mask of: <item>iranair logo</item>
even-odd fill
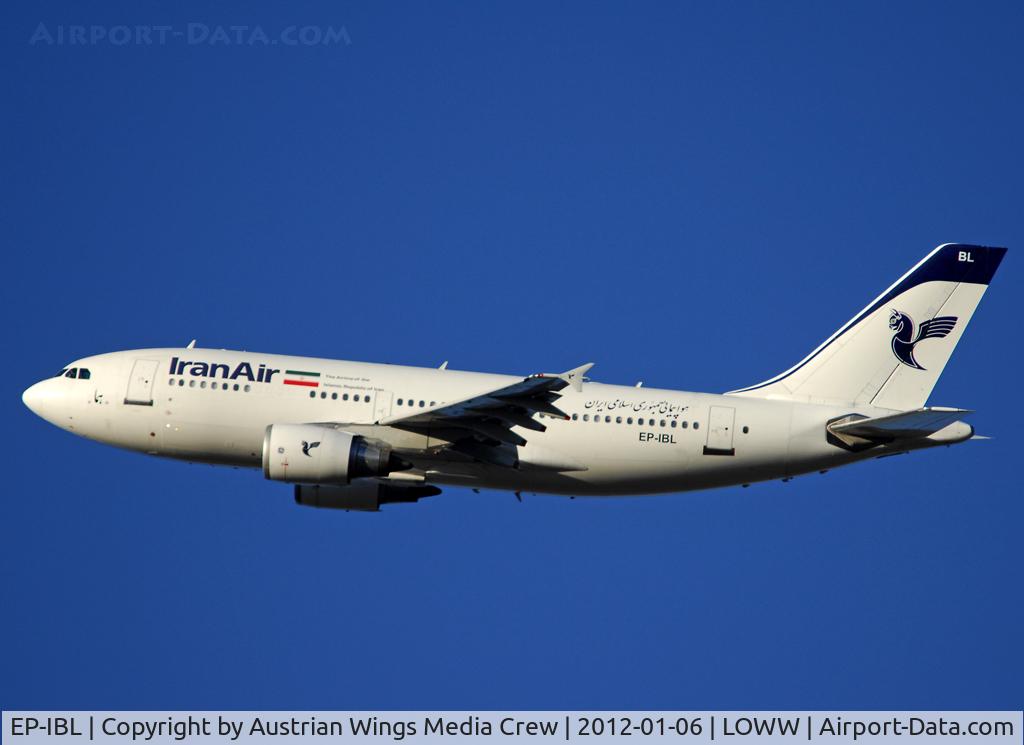
[[[320,446],[320,441],[313,442],[311,443],[307,441],[303,440],[302,443],[302,453],[308,457],[312,457],[309,451]]]
[[[177,376],[189,376],[205,378],[218,378],[226,380],[242,380],[259,383],[281,382],[285,385],[314,388],[320,387],[320,372],[297,370],[285,370],[282,378],[280,369],[272,368],[262,363],[241,362],[237,364],[215,363],[204,361],[196,361],[172,357],[170,364],[170,374]]]
[[[241,362],[234,366],[223,363],[214,363],[181,359],[173,357],[170,363],[170,374],[177,376],[190,375],[194,377],[221,378],[227,380],[237,380],[242,379],[252,382],[269,383],[275,374],[281,373],[279,369],[270,368],[264,364],[255,364],[248,362]]]
[[[891,345],[894,354],[899,361],[905,365],[920,370],[926,369],[915,360],[914,351],[917,344],[925,339],[944,338],[954,329],[958,319],[953,316],[947,316],[935,317],[920,324],[915,333],[915,324],[910,316],[897,310],[892,309],[888,324],[890,329],[895,332],[892,338]]]

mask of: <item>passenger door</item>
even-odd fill
[[[735,455],[733,444],[733,432],[735,409],[731,407],[713,406],[710,409],[707,438],[703,451],[704,455]]]
[[[374,421],[379,421],[391,415],[393,393],[390,391],[385,391],[377,390],[375,396],[375,400]]]
[[[133,365],[129,380],[124,403],[130,405],[153,406],[152,392],[159,361],[155,360],[136,360]]]

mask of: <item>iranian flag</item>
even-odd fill
[[[283,382],[286,385],[290,385],[310,387],[318,387],[320,374],[316,372],[293,370],[286,370]]]

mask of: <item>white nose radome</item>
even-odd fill
[[[41,418],[48,419],[48,409],[51,409],[55,392],[52,385],[49,385],[50,381],[41,381],[26,389],[22,395],[22,400],[26,407]]]

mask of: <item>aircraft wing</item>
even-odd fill
[[[450,432],[451,449],[481,461],[504,466],[517,466],[518,458],[515,447],[527,444],[526,438],[511,429],[517,427],[542,432],[546,430],[546,425],[534,418],[537,413],[568,419],[567,415],[554,404],[563,389],[570,386],[578,391],[582,389],[583,376],[594,364],[589,363],[560,374],[541,373],[529,376],[508,386],[476,394],[468,398],[408,414],[382,418],[376,424],[414,431]]]
[[[925,437],[944,428],[968,414],[974,413],[970,410],[945,407],[926,407],[918,409],[874,418],[863,418],[829,425],[829,429],[836,435],[847,435],[872,440],[884,439],[888,440]]]

